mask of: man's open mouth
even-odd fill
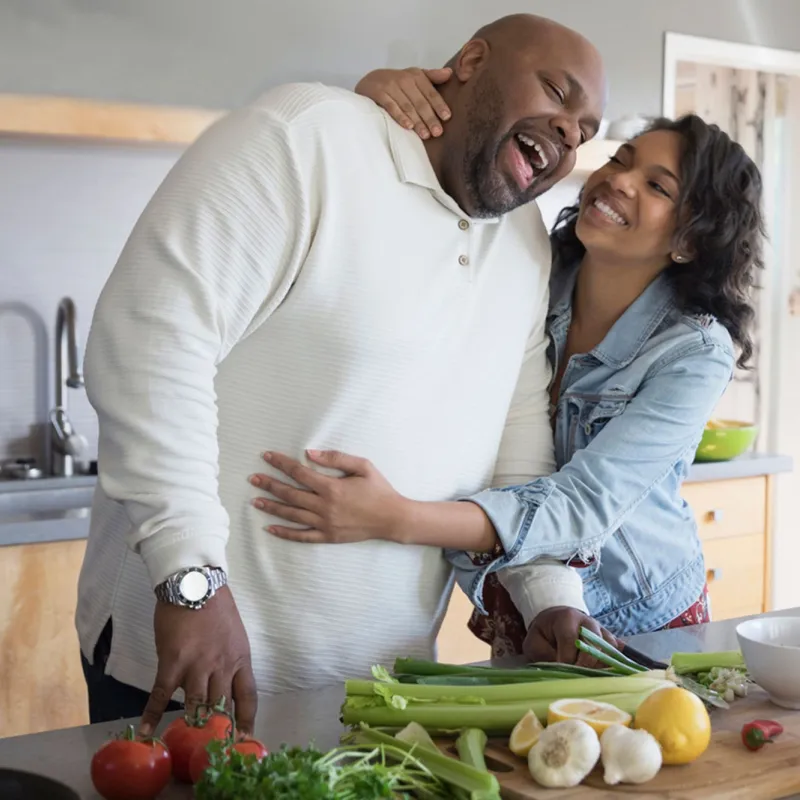
[[[550,164],[550,160],[543,146],[530,136],[524,133],[518,133],[515,137],[517,145],[522,153],[529,162],[533,168],[535,173],[540,173],[545,171]]]
[[[499,160],[506,173],[514,182],[520,192],[527,192],[534,183],[542,177],[550,174],[557,165],[559,157],[559,152],[557,146],[543,137],[523,132],[518,132],[509,137],[506,141],[499,155]]]

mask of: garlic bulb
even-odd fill
[[[612,725],[600,736],[600,741],[605,782],[613,786],[620,783],[639,784],[652,780],[662,767],[662,755],[659,743],[649,732],[639,729],[633,729],[619,725]]]
[[[528,756],[529,773],[540,785],[550,788],[564,788],[576,786],[592,771],[600,756],[600,744],[596,733],[585,721],[574,719],[554,723],[545,728],[538,741],[531,749]]]

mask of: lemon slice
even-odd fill
[[[516,755],[524,758],[527,757],[529,752],[537,742],[544,728],[535,713],[529,710],[515,726],[509,738],[509,749]]]
[[[577,719],[586,722],[599,735],[612,725],[620,725],[629,727],[632,721],[631,715],[611,704],[585,699],[562,699],[554,702],[549,706],[547,718],[548,725],[561,721],[572,719]]]

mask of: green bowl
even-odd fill
[[[758,433],[758,426],[750,423],[726,420],[713,420],[710,424],[715,427],[706,427],[696,453],[695,462],[711,462],[726,461],[736,458],[748,450],[753,444]]]

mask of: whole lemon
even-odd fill
[[[705,706],[697,696],[682,688],[676,686],[659,689],[647,697],[636,711],[633,727],[645,730],[655,737],[662,749],[663,764],[671,765],[687,764],[697,759],[708,748],[711,737],[711,722]]]

